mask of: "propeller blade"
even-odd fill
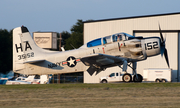
[[[166,42],[166,34],[165,37],[164,42]]]
[[[167,63],[167,64],[169,68],[169,62],[168,58],[167,49],[165,47],[164,53],[165,59]]]
[[[165,45],[161,45],[161,50],[160,48],[161,54],[161,58],[163,56],[165,49]]]
[[[160,37],[161,37],[161,43],[165,42],[164,41],[162,33],[160,26],[159,24]]]
[[[160,26],[160,25],[159,23],[159,28],[161,40],[161,50],[160,48],[161,52],[161,56],[164,54],[165,59],[168,66],[169,68],[169,62],[167,50],[165,47],[165,43],[166,39],[165,37],[165,40],[164,40]]]

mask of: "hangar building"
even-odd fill
[[[179,81],[180,65],[179,61],[180,57],[180,51],[179,53],[180,45],[180,13],[170,13],[166,14],[151,15],[141,16],[129,17],[119,18],[109,19],[90,21],[84,22],[84,43],[86,43],[94,39],[110,35],[117,33],[124,32],[130,34],[130,35],[148,37],[155,36],[159,36],[160,38],[159,27],[159,23],[161,28],[164,38],[166,38],[166,46],[168,53],[170,67],[172,70],[172,81],[177,82],[175,81]],[[159,56],[150,57],[143,61],[137,62],[137,73],[143,75],[143,70],[149,68],[168,68],[164,57],[161,57],[161,55],[157,55]],[[107,76],[109,74],[113,72],[123,72],[121,71],[123,70],[116,66],[116,67],[109,68],[104,71],[96,75],[94,74],[93,73],[92,77],[87,73],[89,72],[84,72],[84,83],[99,83],[99,78],[103,76]],[[128,67],[128,72],[131,73],[132,69]]]

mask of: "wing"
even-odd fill
[[[116,66],[116,64],[121,64],[119,65],[123,64],[124,60],[126,60],[126,58],[114,56],[103,54],[101,54],[97,53],[99,54],[94,54],[86,56],[82,58],[81,57],[81,61],[87,66],[90,66],[87,70],[90,75],[93,75],[96,70],[98,74],[99,72],[100,71],[109,67]]]

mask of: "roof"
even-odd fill
[[[176,12],[174,13],[169,13],[159,14],[149,15],[137,16],[125,17],[117,18],[107,19],[95,20],[89,21],[85,21],[82,23],[87,23],[98,22],[105,21],[116,20],[129,19],[138,18],[149,17],[160,16],[171,15],[180,14],[180,12]]]

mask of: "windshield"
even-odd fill
[[[101,38],[96,39],[91,41],[87,43],[87,47],[91,47],[98,46],[103,44],[107,44],[112,42],[123,41],[124,41],[130,38],[134,38],[135,37],[131,35],[126,33],[117,33],[115,34],[111,35],[113,36],[108,36]]]
[[[131,35],[126,33],[122,33],[126,36],[129,37],[135,37]]]
[[[130,37],[135,37],[126,33],[118,33],[113,35],[112,36],[113,42],[120,41],[124,41],[128,39]]]
[[[113,42],[120,41],[122,41],[122,35],[120,34],[116,34],[112,36],[113,40]]]
[[[95,40],[93,40],[87,43],[87,47],[92,47],[96,46],[101,45],[101,38]]]

